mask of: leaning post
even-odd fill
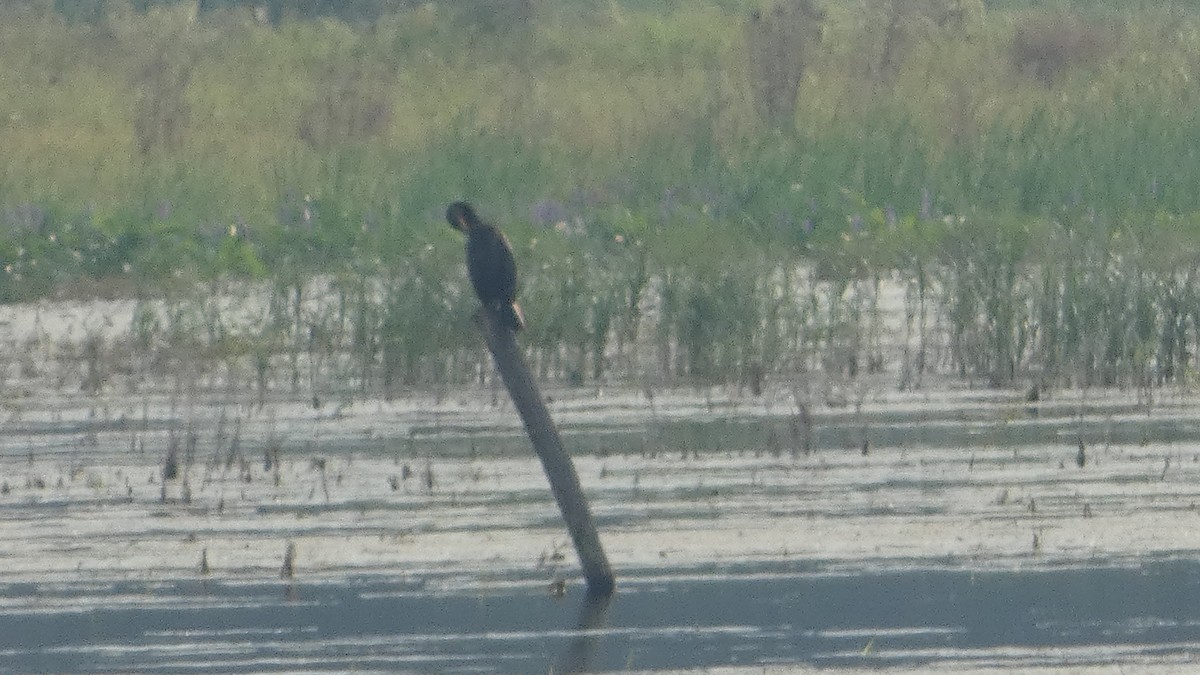
[[[479,313],[482,331],[501,377],[522,419],[535,451],[541,462],[576,549],[590,594],[607,596],[613,592],[615,582],[572,461],[564,449],[557,431],[523,356],[516,343],[514,331],[497,318],[495,312],[485,309]]]

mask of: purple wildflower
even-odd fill
[[[659,204],[660,215],[664,220],[668,220],[673,215],[678,206],[678,201],[675,188],[667,188],[664,192]]]
[[[26,202],[5,210],[4,217],[5,225],[7,229],[19,231],[23,230],[44,233],[48,225],[48,220],[45,210],[36,204]]]
[[[567,220],[567,209],[561,202],[551,199],[543,199],[534,203],[531,208],[531,220],[535,225],[543,227],[552,227]]]

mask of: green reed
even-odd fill
[[[762,385],[817,370],[843,380],[894,372],[897,387],[918,387],[926,373],[951,372],[989,386],[1155,385],[1187,382],[1197,354],[1196,279],[1200,170],[1196,47],[1200,16],[1189,8],[1063,6],[1058,9],[933,2],[785,12],[795,24],[780,32],[730,2],[652,9],[617,5],[580,14],[548,10],[522,18],[519,42],[497,31],[474,33],[428,6],[378,17],[369,25],[326,20],[260,25],[247,13],[219,11],[194,20],[181,4],[69,22],[44,7],[0,10],[0,54],[9,66],[1,86],[0,301],[139,294],[146,308],[134,330],[144,364],[223,359],[229,380],[252,373],[257,390],[393,393],[479,380],[490,372],[471,323],[474,301],[462,275],[461,241],[441,220],[446,202],[466,197],[505,229],[517,250],[530,331],[523,337],[540,376],[572,385],[624,381]],[[782,74],[769,69],[770,43],[804,33],[804,59]],[[242,283],[256,290],[239,311],[217,301]],[[898,309],[884,305],[893,284],[901,289]]]

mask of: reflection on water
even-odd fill
[[[553,599],[542,583],[512,581],[457,589],[452,579],[331,578],[325,582],[285,584],[241,584],[228,581],[41,585],[19,584],[0,587],[0,672],[157,671],[186,672],[254,671],[577,672],[588,670],[680,668],[789,663],[831,666],[919,665],[936,661],[978,666],[1081,665],[1142,657],[1182,661],[1200,648],[1200,563],[1166,559],[1134,567],[1106,566],[990,571],[896,568],[841,574],[778,566],[733,569],[717,574],[624,577],[610,602],[588,600],[579,588]]]
[[[580,615],[576,626],[577,632],[555,662],[550,672],[559,673],[572,673],[587,672],[594,667],[595,653],[602,640],[608,612],[614,598],[614,593],[593,593],[585,592],[580,603]]]

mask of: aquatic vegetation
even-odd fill
[[[59,298],[135,298],[131,349],[104,337],[83,340],[56,380],[96,392],[159,377],[256,390],[260,406],[274,391],[311,397],[313,405],[368,392],[438,391],[492,378],[471,317],[457,242],[439,223],[445,204],[460,197],[487,205],[516,247],[529,323],[525,345],[538,376],[574,386],[612,383],[728,385],[754,392],[819,372],[829,399],[865,376],[888,375],[901,390],[920,387],[928,373],[953,373],[986,386],[1188,386],[1200,348],[1195,311],[1200,170],[1195,34],[1200,18],[1193,9],[1068,2],[1052,11],[1019,3],[923,2],[855,9],[783,0],[755,11],[736,3],[612,7],[579,12],[512,2],[503,30],[469,11],[371,6],[336,18],[266,17],[225,5],[195,15],[189,2],[63,16],[48,6],[0,9],[0,54],[7,64],[0,114],[0,303]]]

